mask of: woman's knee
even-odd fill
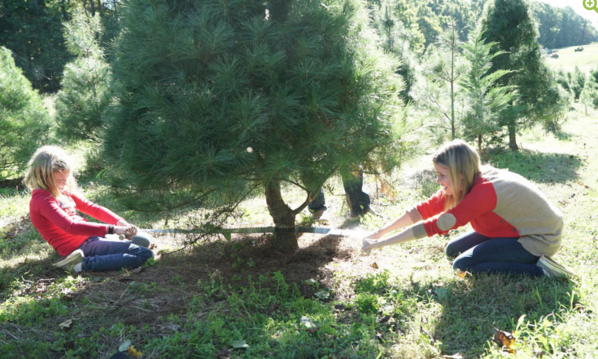
[[[454,260],[453,265],[453,270],[458,270],[463,272],[467,271],[471,271],[471,264],[469,260],[469,257],[458,257]]]
[[[129,247],[128,254],[137,258],[139,266],[145,263],[149,258],[153,257],[153,253],[150,249],[133,244],[132,243]]]
[[[451,242],[447,244],[445,248],[445,253],[448,257],[453,258],[457,257],[460,253],[460,247],[461,247],[458,243],[454,242]]]

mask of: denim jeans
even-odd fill
[[[147,248],[136,245],[129,241],[113,240],[100,237],[89,237],[86,241],[81,244],[79,248],[84,252],[85,257],[82,263],[82,271],[100,271],[119,270],[123,268],[133,268],[141,266],[146,260],[153,256],[153,252]]]
[[[356,177],[353,173],[342,176],[344,189],[349,201],[350,208],[353,215],[361,215],[368,209],[371,202],[369,195],[362,190],[363,184],[363,172],[358,170],[358,174]],[[320,192],[312,201],[307,208],[313,212],[326,209],[324,192],[321,188]]]
[[[493,238],[487,237],[475,232],[470,232],[449,242],[445,250],[446,254],[450,257],[456,257],[452,268],[473,273],[497,273],[524,274],[534,276],[543,276],[543,270],[536,266],[539,257],[530,253],[518,242],[518,238]]]

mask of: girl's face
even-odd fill
[[[434,166],[437,174],[437,182],[443,189],[446,195],[450,196],[454,194],[454,188],[449,175],[449,171],[447,167],[444,167],[434,162]]]
[[[66,187],[68,179],[70,175],[70,171],[54,171],[53,174],[53,180],[57,187],[56,189],[60,192],[63,192]]]

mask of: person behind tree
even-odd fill
[[[545,195],[530,182],[516,173],[487,166],[481,167],[479,157],[475,150],[463,141],[455,140],[441,147],[432,158],[437,175],[437,183],[442,187],[431,198],[408,211],[391,224],[364,238],[362,248],[366,253],[373,249],[439,234],[445,234],[470,222],[474,230],[449,242],[444,252],[450,257],[455,257],[453,269],[473,273],[502,273],[525,274],[533,276],[570,276],[574,273],[550,258],[560,250],[564,223],[562,213],[549,202]],[[409,227],[385,239],[374,241],[393,231]]]
[[[343,187],[345,191],[347,202],[351,211],[351,217],[354,218],[366,214],[371,211],[370,204],[370,198],[368,194],[363,191],[363,170],[358,170],[342,174]],[[314,218],[318,219],[323,218],[323,214],[326,209],[324,192],[321,188],[320,191],[313,199],[308,206],[308,210],[314,215]]]
[[[73,167],[70,157],[62,148],[55,146],[43,146],[36,151],[29,162],[29,167],[24,182],[33,191],[30,203],[30,217],[34,226],[45,240],[62,256],[67,257],[53,265],[59,268],[76,272],[116,270],[137,267],[153,256],[153,252],[147,248],[151,243],[146,236],[136,236],[139,229],[108,209],[88,201],[77,193],[77,184],[73,174]],[[108,234],[123,235],[127,238],[133,238],[133,241],[108,240],[104,237]],[[91,223],[79,215],[78,211],[105,223]]]

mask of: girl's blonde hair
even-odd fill
[[[54,198],[60,198],[61,194],[58,190],[53,175],[54,171],[69,172],[65,189],[69,192],[73,192],[77,187],[76,182],[73,176],[73,164],[70,156],[61,148],[57,146],[43,146],[34,153],[28,164],[28,170],[24,180],[25,185],[32,190],[39,189],[43,189],[51,193]]]
[[[451,196],[445,196],[445,210],[455,207],[470,192],[477,177],[481,172],[481,165],[479,156],[473,147],[461,140],[454,140],[445,144],[433,155],[433,162],[448,169],[449,176],[454,188]]]

